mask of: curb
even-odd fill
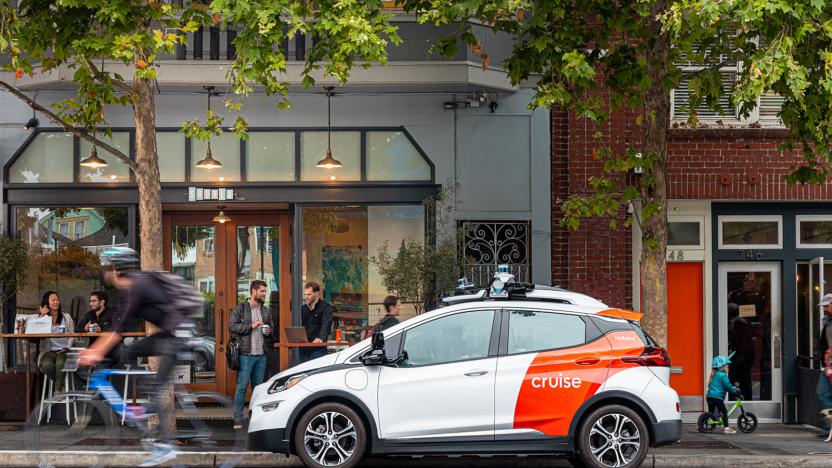
[[[27,467],[38,466],[40,461],[55,466],[91,466],[134,467],[140,464],[148,457],[147,453],[140,451],[98,452],[90,451],[42,451],[37,453],[29,451],[0,451],[1,465],[5,467]],[[303,467],[302,463],[298,458],[264,452],[240,452],[240,458],[234,465],[237,466]],[[172,466],[177,465],[214,467],[226,461],[231,452],[180,452],[175,460],[162,466]]]
[[[659,454],[653,455],[649,454],[642,465],[644,468],[655,467],[751,467],[828,467],[832,466],[832,454],[826,455],[778,455],[774,456],[752,455],[681,455]]]
[[[752,455],[695,455],[649,454],[641,467],[647,468],[658,467],[771,467],[832,467],[832,453],[825,455],[780,455],[774,456]],[[139,451],[100,452],[84,451],[45,451],[37,453],[29,451],[0,451],[1,465],[5,467],[35,467],[42,461],[55,466],[93,466],[134,467],[144,461],[148,455]],[[242,452],[235,466],[252,466],[291,468],[304,466],[298,457],[262,452]],[[426,466],[460,466],[461,458],[431,458],[422,460],[404,457],[400,458],[376,458],[366,460],[361,466],[385,466],[392,464],[411,467]],[[180,452],[176,459],[162,466],[178,465],[215,467],[226,459],[230,452]],[[546,457],[533,460],[523,457],[494,459],[486,457],[481,459],[465,458],[465,465],[475,466],[480,459],[485,466],[516,467],[547,466],[559,459]]]

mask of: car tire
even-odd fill
[[[363,457],[367,444],[367,435],[364,423],[358,413],[348,406],[340,403],[331,402],[319,404],[306,411],[299,419],[294,430],[293,440],[296,453],[306,466],[310,468],[332,467],[339,468],[351,468],[358,464]]]
[[[207,355],[201,352],[197,352],[194,356],[194,362],[193,364],[194,368],[194,372],[206,372],[211,370],[211,365],[208,359]]]
[[[603,468],[612,467],[627,468],[640,466],[645,458],[649,449],[650,441],[650,435],[643,419],[634,411],[627,407],[619,405],[610,405],[596,409],[585,418],[579,430],[578,447],[580,458],[584,466],[592,468]]]

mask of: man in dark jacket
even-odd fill
[[[106,331],[112,331],[115,327],[115,314],[108,306],[108,296],[102,291],[91,291],[89,302],[90,309],[79,322],[76,327],[76,333],[92,333]]]
[[[326,343],[333,318],[333,308],[331,304],[321,298],[320,285],[314,282],[309,282],[305,285],[304,292],[304,299],[305,303],[301,309],[301,314],[302,324],[305,328],[308,342],[313,343]],[[301,361],[303,362],[320,357],[326,354],[326,346],[316,347],[300,348]]]
[[[271,338],[273,332],[269,310],[264,304],[267,291],[267,286],[265,282],[260,280],[254,280],[250,286],[251,298],[247,301],[238,305],[233,312],[229,326],[229,331],[237,336],[241,342],[240,367],[237,373],[237,382],[234,401],[234,429],[242,429],[243,411],[247,389],[250,382],[252,389],[264,381],[266,367],[268,347],[273,344]]]

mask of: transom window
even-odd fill
[[[197,168],[196,164],[206,156],[208,142],[189,139],[175,129],[157,129],[157,148],[161,181],[165,183],[275,183],[314,182],[318,183],[408,181],[431,182],[435,172],[431,162],[403,127],[372,129],[333,129],[331,137],[332,156],[344,165],[340,168],[326,169],[317,167],[317,162],[325,158],[327,147],[327,131],[320,129],[296,129],[276,130],[250,129],[248,140],[242,141],[229,132],[211,139],[212,157],[223,165],[215,169]],[[46,129],[40,130],[17,151],[6,166],[6,182],[13,184],[79,183],[125,184],[134,181],[126,164],[108,151],[98,148],[96,154],[108,164],[104,167],[90,168],[80,164],[92,151],[92,145],[74,135]],[[132,157],[132,129],[112,131],[112,138],[104,137],[105,141]]]
[[[796,217],[797,237],[797,248],[832,248],[832,215],[797,215]]]
[[[769,215],[767,216],[719,216],[719,248],[762,249],[782,249],[782,217],[777,215]]]

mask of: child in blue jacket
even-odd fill
[[[718,420],[721,413],[723,417],[724,428],[722,433],[727,434],[736,434],[735,430],[729,427],[728,420],[728,413],[724,401],[725,396],[728,391],[735,395],[740,391],[730,383],[728,376],[730,357],[719,356],[715,356],[712,361],[712,370],[708,385],[707,396],[708,410],[712,415],[714,420]]]

